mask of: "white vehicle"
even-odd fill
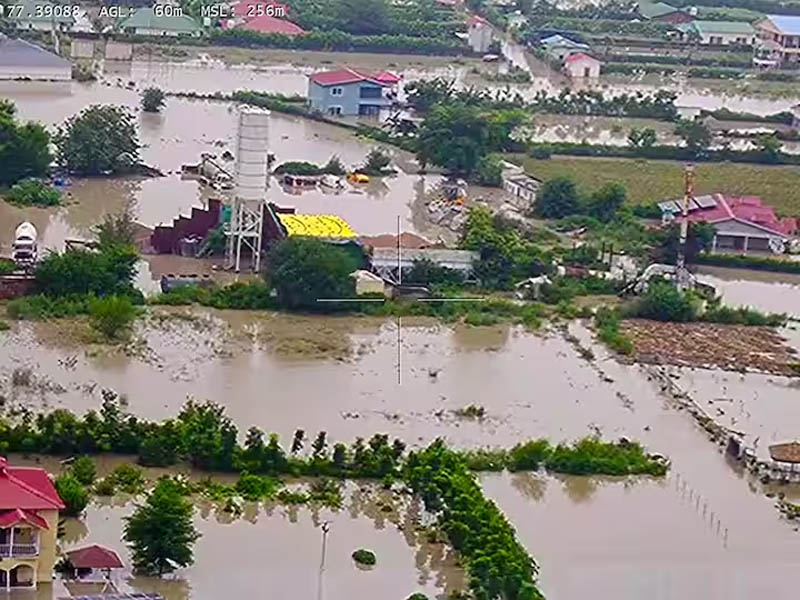
[[[33,224],[29,222],[23,222],[16,228],[12,251],[12,258],[16,264],[32,264],[36,262],[38,254],[37,245],[38,232]]]

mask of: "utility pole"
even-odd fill
[[[676,279],[678,287],[683,291],[687,290],[689,283],[689,279],[685,264],[686,260],[686,247],[688,235],[688,224],[689,204],[694,195],[694,168],[691,163],[686,165],[685,170],[685,186],[683,203],[682,208],[682,219],[680,227],[680,235],[677,259]]]
[[[327,536],[330,530],[330,521],[323,521],[321,525],[322,535],[322,544],[321,559],[318,577],[318,591],[317,600],[323,600],[323,575],[325,567],[327,540]]]

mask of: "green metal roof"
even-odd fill
[[[746,22],[724,21],[708,21],[699,20],[687,23],[677,27],[682,31],[687,32],[693,30],[697,31],[700,35],[729,34],[739,34],[745,36],[751,36],[755,35],[755,29],[751,24]]]
[[[125,29],[132,29],[143,28],[174,31],[178,32],[193,33],[201,30],[200,26],[191,18],[185,15],[175,16],[159,16],[155,14],[153,7],[144,7],[138,9],[129,17],[120,23],[120,28]]]
[[[44,22],[48,23],[53,22],[64,24],[71,24],[75,22],[74,16],[63,16],[63,10],[52,10],[54,4],[45,0],[16,0],[12,3],[10,3],[6,6],[5,15],[11,21],[15,21],[22,20],[36,22]]]
[[[656,18],[668,14],[678,12],[678,9],[664,2],[658,2],[640,1],[638,4],[638,13],[645,18],[650,19]]]

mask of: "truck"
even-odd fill
[[[15,232],[15,237],[12,248],[12,258],[15,263],[22,266],[31,265],[35,263],[38,255],[37,244],[38,233],[35,227],[32,223],[26,221],[18,225]]]

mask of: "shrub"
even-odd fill
[[[550,454],[552,449],[548,441],[543,439],[538,440],[532,440],[525,443],[515,445],[508,453],[508,469],[512,471],[531,470],[538,470]]]
[[[683,293],[673,284],[665,281],[651,281],[644,297],[638,300],[633,308],[632,315],[639,317],[661,321],[684,322],[693,320],[696,315],[696,307],[689,294]]]
[[[17,268],[14,262],[10,259],[0,258],[0,275],[10,274],[16,272]]]
[[[154,87],[149,87],[144,90],[142,94],[142,98],[141,102],[142,108],[145,112],[157,112],[165,105],[165,94],[160,88]]]
[[[364,166],[358,171],[371,175],[378,176],[386,174],[391,160],[383,151],[377,148],[373,148],[366,157]]]
[[[76,516],[80,515],[89,503],[89,493],[77,478],[71,474],[66,473],[59,476],[55,479],[55,486],[58,493],[65,505],[64,514],[71,516]]]
[[[376,564],[376,555],[372,551],[364,549],[358,549],[352,553],[352,558],[358,563],[364,565],[371,566]]]
[[[0,331],[6,331],[10,329],[10,326],[6,321],[0,320]]]
[[[562,176],[550,180],[545,183],[537,194],[534,206],[534,211],[538,216],[546,218],[558,218],[577,213],[579,209],[579,199],[576,184],[570,177]]]
[[[129,298],[122,296],[111,296],[103,298],[97,298],[90,300],[89,305],[90,325],[108,340],[123,338],[127,334],[136,315],[136,310]]]
[[[61,192],[37,179],[25,179],[13,185],[5,196],[7,201],[12,204],[19,206],[36,206],[43,207],[60,205],[61,199]]]
[[[82,485],[89,486],[94,482],[96,475],[96,470],[94,462],[89,456],[81,456],[74,460],[70,466],[70,472]]]
[[[412,594],[405,600],[430,600],[427,598],[429,597],[424,594],[419,592],[416,592]]]
[[[42,295],[20,297],[9,301],[7,305],[7,315],[13,319],[24,320],[41,320],[51,318],[58,318],[88,313],[88,298],[77,296],[54,298]]]
[[[236,484],[236,490],[247,500],[255,501],[272,498],[276,493],[281,482],[273,478],[250,474],[246,471],[241,473],[239,479]]]
[[[595,315],[595,323],[598,333],[598,338],[613,350],[624,355],[629,355],[633,353],[634,349],[633,342],[626,336],[619,331],[620,320],[619,315],[615,310],[605,307],[601,307]]]
[[[113,482],[114,487],[124,493],[133,494],[138,494],[144,489],[145,483],[143,472],[140,468],[128,463],[122,463],[116,467],[112,473],[106,478]]]
[[[476,171],[475,182],[479,185],[490,187],[502,187],[502,168],[500,160],[496,157],[492,156],[484,156],[479,160]]]
[[[98,481],[94,486],[94,491],[96,495],[103,496],[113,496],[116,491],[116,487],[112,478],[111,477],[107,477]]]
[[[115,295],[125,295],[133,298],[136,294],[132,285],[136,262],[138,255],[134,247],[114,245],[100,252],[77,250],[69,250],[62,253],[52,252],[46,255],[36,269],[35,273],[37,290],[41,293],[53,297],[73,295],[93,294],[98,296]]]

